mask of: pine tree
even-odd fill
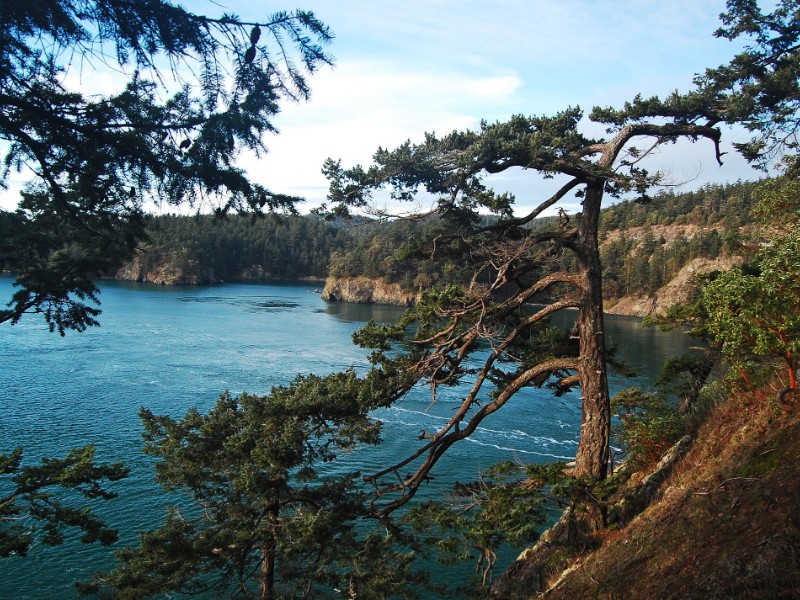
[[[52,330],[83,329],[97,323],[97,289],[92,280],[119,266],[143,237],[143,206],[149,201],[171,205],[210,202],[219,214],[234,211],[292,210],[296,199],[276,193],[251,181],[232,161],[242,149],[264,152],[263,133],[274,131],[272,120],[282,100],[307,98],[309,90],[305,75],[332,61],[323,48],[333,35],[310,11],[278,12],[259,23],[244,22],[233,15],[210,17],[196,14],[165,0],[48,0],[41,2],[2,2],[0,11],[0,138],[7,146],[0,184],[6,183],[11,171],[20,170],[30,178],[23,192],[10,241],[17,250],[5,265],[15,271],[19,288],[7,310],[0,311],[0,321],[16,322],[27,312],[42,314]],[[98,95],[75,91],[66,82],[81,71],[79,65],[95,68],[110,60],[127,79],[119,90]]]
[[[169,492],[179,492],[180,503],[167,513],[163,526],[140,535],[140,546],[117,551],[118,568],[79,586],[81,593],[112,593],[117,597],[138,598],[175,592],[190,593],[213,592],[220,597],[290,598],[305,597],[341,597],[340,589],[357,598],[386,598],[398,593],[414,598],[412,586],[425,578],[411,571],[414,554],[403,550],[402,539],[384,530],[374,531],[358,519],[368,514],[367,499],[355,474],[327,469],[341,451],[352,451],[356,445],[378,443],[381,424],[367,413],[383,400],[383,394],[371,395],[358,385],[353,371],[322,377],[312,375],[297,378],[291,385],[274,387],[268,396],[222,394],[215,407],[205,415],[192,408],[181,418],[159,416],[143,409],[145,452],[156,458],[157,481]]]

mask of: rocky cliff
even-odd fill
[[[217,283],[221,281],[215,274],[213,269],[200,267],[195,261],[166,262],[148,269],[143,266],[140,256],[137,255],[117,271],[114,278],[120,280],[152,283],[162,285],[204,285]]]
[[[418,293],[406,291],[398,283],[388,283],[382,280],[363,277],[329,277],[321,296],[323,300],[332,302],[339,301],[355,303],[370,303],[403,306],[411,306],[417,301]]]
[[[696,258],[684,266],[674,278],[652,295],[629,295],[607,301],[605,311],[610,314],[641,317],[665,314],[669,307],[675,304],[687,301],[693,288],[692,283],[693,278],[710,272],[727,270],[743,261],[740,257],[720,257],[715,259]],[[321,297],[327,301],[340,301],[356,303],[369,303],[410,306],[417,301],[417,293],[405,291],[397,284],[389,284],[382,281],[363,277],[329,277]]]
[[[627,295],[606,303],[605,312],[612,314],[641,317],[659,315],[664,315],[670,306],[687,301],[693,288],[692,283],[694,277],[711,272],[729,270],[732,266],[743,263],[741,257],[720,257],[715,259],[695,258],[682,268],[674,278],[652,295]]]

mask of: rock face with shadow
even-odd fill
[[[398,283],[388,283],[381,280],[364,277],[329,277],[321,296],[323,300],[330,302],[345,302],[365,304],[383,304],[401,306],[412,306],[417,300],[418,296],[416,292],[405,291]]]

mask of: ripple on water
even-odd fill
[[[3,444],[0,453],[16,445],[25,445],[27,458],[62,455],[71,447],[94,442],[99,460],[128,462],[132,469],[128,479],[118,484],[119,499],[103,506],[102,513],[123,530],[124,540],[133,544],[139,531],[161,524],[164,505],[171,501],[153,481],[152,460],[141,453],[141,426],[137,413],[143,405],[157,414],[183,415],[192,405],[207,411],[225,389],[266,393],[272,385],[287,383],[298,373],[326,373],[354,366],[361,371],[368,367],[367,352],[352,345],[351,333],[370,318],[383,321],[400,316],[402,309],[356,305],[325,306],[318,295],[307,294],[305,285],[285,286],[228,285],[185,291],[109,283],[103,285],[102,327],[82,334],[53,335],[32,319],[5,330],[0,338],[0,433]],[[566,460],[573,456],[580,426],[580,406],[576,395],[555,399],[547,391],[528,389],[486,420],[469,443],[454,445],[435,469],[433,482],[421,490],[424,497],[442,496],[454,480],[473,481],[481,469],[505,459]],[[353,471],[373,473],[421,447],[420,430],[435,430],[447,421],[466,391],[457,387],[440,395],[440,401],[432,406],[428,390],[418,390],[390,408],[378,410],[374,416],[383,422],[384,445],[341,452],[339,461],[321,466],[321,473],[332,476]],[[56,550],[36,547],[29,558],[0,560],[0,596],[9,598],[74,597],[72,582],[111,565],[111,549],[70,543]],[[0,298],[11,294],[10,280],[0,278]]]

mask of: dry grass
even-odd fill
[[[570,599],[594,598],[613,599],[800,598],[800,406],[778,408],[775,404],[744,396],[719,403],[699,430],[695,445],[678,465],[663,486],[663,496],[622,530],[605,532],[602,547],[581,559],[544,597]]]

